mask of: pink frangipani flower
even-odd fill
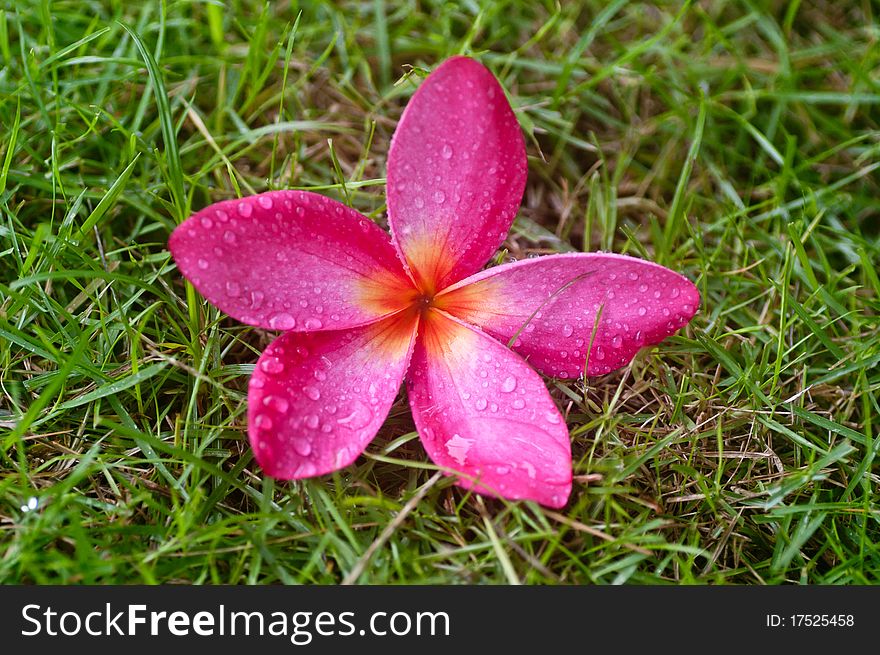
[[[248,430],[255,457],[267,474],[284,480],[319,476],[351,464],[364,450],[384,422],[404,378],[416,427],[429,457],[467,489],[511,499],[529,499],[554,508],[566,504],[572,487],[572,455],[567,426],[538,373],[567,379],[605,373],[627,364],[641,347],[658,343],[687,323],[697,310],[700,296],[691,282],[667,268],[631,257],[603,253],[550,255],[480,270],[505,239],[523,195],[528,167],[522,131],[501,87],[490,71],[472,59],[454,56],[437,68],[422,84],[408,104],[392,139],[387,166],[387,202],[391,236],[353,209],[325,197],[302,191],[276,191],[210,205],[175,229],[168,244],[180,270],[211,303],[241,322],[283,332],[261,355],[248,385]]]

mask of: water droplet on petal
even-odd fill
[[[525,401],[520,398],[518,398],[513,401],[512,406],[516,409],[521,409],[525,407]]]
[[[286,413],[290,405],[287,400],[278,396],[268,395],[263,398],[263,404],[267,407],[273,409],[279,413]]]
[[[198,267],[203,270],[205,270],[209,267],[209,263],[207,260],[203,259],[199,259],[197,263]]]
[[[296,322],[294,317],[287,313],[282,312],[274,315],[269,319],[269,325],[271,329],[280,330],[289,330],[295,327]]]
[[[269,356],[259,364],[263,371],[269,374],[277,374],[283,372],[284,368],[284,365],[282,361],[276,357]]]
[[[310,442],[306,439],[298,439],[294,441],[293,447],[296,452],[301,456],[305,457],[309,455],[312,451],[312,447]]]
[[[319,425],[319,417],[314,414],[310,414],[305,417],[304,421],[307,426],[312,429],[316,429]]]
[[[565,337],[570,337],[573,333],[573,328],[571,325],[565,324],[562,329],[562,332]]]
[[[415,207],[420,209],[424,207],[424,200],[420,197],[416,197],[414,200]]]
[[[227,281],[225,285],[227,295],[231,297],[238,297],[241,291],[240,286],[237,282],[233,281]]]
[[[223,238],[225,242],[231,244],[235,244],[237,239],[236,235],[232,230],[228,230],[224,232]]]
[[[260,291],[251,291],[251,309],[257,309],[261,306],[264,299],[264,294]]]
[[[611,345],[616,348],[620,348],[622,345],[622,337],[619,335],[614,335],[611,340]]]
[[[204,228],[209,229],[213,227],[213,222],[210,218],[206,217],[202,217],[200,222]]]
[[[477,410],[481,411],[486,409],[488,403],[487,402],[484,398],[480,398],[475,401],[475,406]]]
[[[469,451],[473,442],[471,440],[463,438],[458,434],[454,434],[452,438],[445,442],[445,445],[448,455],[460,465],[464,465],[466,461],[468,451]]]
[[[316,330],[322,328],[323,324],[319,319],[315,318],[310,318],[305,321],[304,325],[306,329],[312,330]]]
[[[448,160],[452,158],[453,154],[453,148],[448,144],[444,144],[441,151],[441,155],[444,159]]]
[[[641,305],[638,309],[638,312],[639,316],[645,316],[647,312],[647,311],[646,307],[642,306]]]
[[[514,376],[510,375],[504,380],[501,386],[501,391],[507,393],[513,392],[515,389],[517,384],[517,380]]]
[[[445,200],[445,193],[439,190],[434,193],[434,201],[438,204],[443,204]]]
[[[220,222],[225,222],[229,220],[229,216],[228,215],[225,211],[221,210],[216,210],[215,214],[217,218]]]
[[[556,424],[560,423],[560,417],[558,412],[553,411],[549,411],[544,415],[547,421],[552,424]]]
[[[257,196],[257,201],[262,208],[267,209],[271,209],[273,206],[273,201],[268,195],[264,195]]]
[[[314,372],[314,376],[316,380],[322,381],[326,379],[326,373],[320,370],[315,370]]]
[[[271,430],[273,426],[273,423],[270,417],[264,414],[258,414],[255,419],[255,424],[259,429],[266,430]]]
[[[365,404],[357,400],[353,400],[348,408],[343,409],[341,413],[342,415],[337,419],[337,423],[351,430],[357,430],[366,426],[372,419],[372,412]]]
[[[238,203],[237,209],[241,217],[247,218],[252,215],[253,207],[247,202],[243,201]]]
[[[303,389],[303,393],[312,400],[316,401],[320,399],[321,395],[319,390],[315,387],[311,386],[304,386]]]

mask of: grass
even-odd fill
[[[880,377],[880,47],[876,4],[866,1],[637,3],[449,2],[231,3],[228,10],[213,2],[139,3],[30,0],[2,4],[0,32],[0,581],[35,583],[263,583],[282,582],[860,584],[880,581],[880,465],[877,460]],[[246,444],[246,380],[271,334],[230,321],[182,283],[166,248],[168,233],[186,216],[210,202],[273,188],[311,188],[343,200],[384,225],[384,166],[390,135],[420,76],[456,52],[476,55],[500,76],[527,134],[530,172],[524,203],[505,246],[512,257],[571,250],[612,250],[650,258],[687,274],[700,287],[704,306],[690,326],[615,374],[576,382],[548,381],[572,432],[576,482],[570,503],[561,511],[470,496],[435,474],[418,441],[405,399],[398,400],[378,437],[354,466],[319,479],[286,484],[262,477]]]

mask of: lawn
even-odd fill
[[[880,582],[878,428],[880,381],[880,25],[872,2],[524,2],[234,2],[4,1],[0,23],[0,581],[31,583],[259,583],[860,584]],[[530,170],[523,204],[496,263],[536,254],[604,250],[650,259],[687,275],[699,287],[703,306],[688,327],[613,374],[576,381],[546,380],[571,432],[576,485],[562,510],[471,495],[437,474],[420,444],[403,392],[367,453],[336,474],[294,483],[263,477],[247,443],[247,380],[258,356],[276,333],[241,325],[210,305],[180,276],[167,249],[168,235],[187,216],[212,202],[271,189],[312,189],[350,205],[386,227],[385,164],[390,138],[403,107],[426,73],[453,54],[470,54],[492,69],[507,91],[526,137]]]

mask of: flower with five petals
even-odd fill
[[[502,243],[522,201],[528,165],[522,131],[501,87],[489,71],[471,58],[454,57],[441,64],[421,85],[408,104],[392,138],[387,165],[387,205],[391,236],[353,209],[322,196],[302,191],[277,191],[216,203],[198,212],[174,230],[168,245],[180,270],[210,302],[239,321],[283,333],[264,350],[255,367],[248,389],[248,432],[255,457],[268,475],[287,480],[326,474],[351,464],[364,450],[384,422],[404,378],[417,430],[428,456],[467,489],[511,499],[529,499],[551,507],[564,506],[572,488],[572,455],[567,426],[538,373],[563,378],[602,374],[627,364],[641,347],[657,343],[686,324],[699,307],[699,294],[691,281],[661,266],[631,257],[600,253],[549,255],[480,270]]]

